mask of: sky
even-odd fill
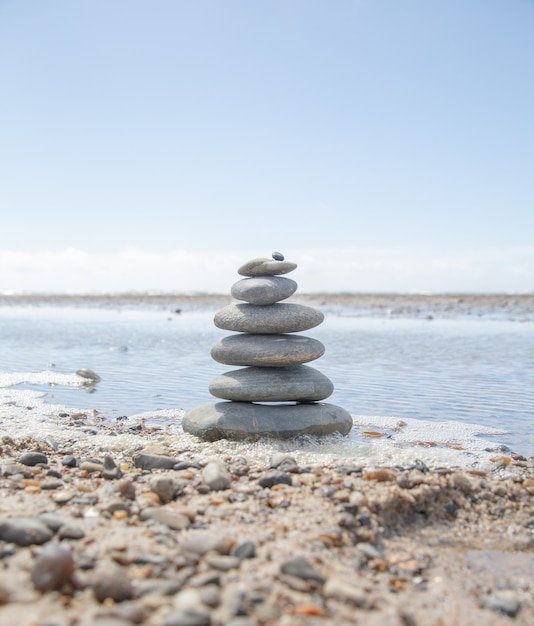
[[[534,292],[534,0],[77,0],[0,0],[0,292],[229,291],[243,262],[279,251],[299,265],[293,277],[302,291],[405,292]]]

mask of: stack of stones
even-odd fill
[[[239,268],[238,273],[245,277],[234,284],[230,291],[234,299],[245,302],[227,306],[216,313],[214,322],[217,327],[237,333],[224,338],[211,349],[213,359],[223,364],[243,367],[226,372],[216,378],[209,387],[210,393],[225,401],[194,408],[183,417],[183,429],[205,440],[230,439],[239,440],[266,437],[290,438],[300,435],[327,435],[333,433],[347,434],[352,427],[352,418],[346,410],[335,405],[319,402],[333,394],[333,383],[318,370],[304,364],[323,356],[325,349],[320,341],[297,333],[316,327],[323,321],[324,315],[314,308],[294,303],[279,303],[291,296],[298,289],[295,281],[283,276],[297,268],[296,264],[285,260],[282,254],[275,252],[272,259],[253,259]]]

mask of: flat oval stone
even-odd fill
[[[209,386],[210,393],[219,398],[235,401],[254,402],[277,402],[292,401],[311,402],[325,399],[332,394],[334,387],[329,378],[314,368],[304,365],[283,368],[273,367],[248,367],[230,371],[218,376]]]
[[[198,407],[186,413],[182,421],[183,430],[207,441],[214,441],[220,439],[243,440],[256,440],[265,437],[288,439],[302,435],[324,436],[336,433],[347,435],[351,430],[353,423],[350,413],[341,407],[326,403],[270,405],[239,402],[222,402]]]
[[[300,335],[280,334],[243,334],[225,337],[213,346],[211,353],[213,359],[222,364],[267,367],[280,367],[297,365],[317,359],[324,354],[325,346],[318,340]]]
[[[235,298],[249,303],[255,305],[270,305],[276,303],[289,297],[297,290],[298,284],[293,280],[288,278],[276,276],[261,276],[242,279],[234,284],[231,289],[231,295]]]
[[[265,258],[257,258],[249,261],[242,265],[238,270],[239,275],[252,277],[259,276],[271,276],[285,274],[290,272],[297,268],[297,264],[289,261],[281,261]]]
[[[234,304],[226,306],[215,314],[214,323],[218,328],[238,332],[262,334],[271,334],[290,333],[308,330],[317,326],[323,322],[324,316],[321,311],[304,305],[288,303],[257,306],[247,304]]]

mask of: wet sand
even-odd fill
[[[534,458],[496,455],[489,471],[429,467],[419,461],[406,466],[375,467],[346,462],[310,463],[284,452],[269,458],[242,456],[236,447],[232,453],[206,454],[202,443],[192,438],[189,445],[177,444],[158,430],[140,426],[129,432],[128,444],[92,443],[91,438],[54,442],[4,435],[1,443],[0,516],[0,623],[4,626],[127,626],[134,623],[155,626],[211,625],[215,626],[406,625],[532,625],[534,616]]]

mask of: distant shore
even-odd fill
[[[503,319],[534,320],[534,294],[453,294],[321,293],[298,293],[286,301],[314,306],[348,309],[354,316],[390,317],[479,316]],[[205,293],[168,293],[130,292],[126,293],[94,294],[0,294],[0,306],[83,306],[92,307],[133,306],[166,307],[182,311],[205,309],[216,309],[237,301],[229,294]]]

